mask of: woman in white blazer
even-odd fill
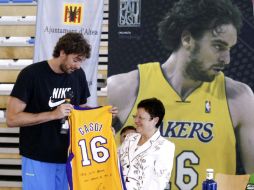
[[[160,131],[158,129],[162,121],[165,114],[165,110],[164,106],[161,101],[155,98],[151,98],[143,100],[138,104],[137,109],[136,115],[133,116],[135,122],[136,128],[137,133],[133,133],[128,135],[119,149],[119,155],[120,161],[127,190],[164,190],[170,178],[173,165],[173,160],[175,147],[173,143],[167,140],[160,135]]]

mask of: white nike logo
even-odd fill
[[[53,108],[51,107],[55,107],[65,102],[65,99],[55,102],[52,102],[51,97],[50,98],[48,103],[49,107]]]

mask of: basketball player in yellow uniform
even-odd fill
[[[79,108],[75,107],[71,112],[69,119],[70,127],[70,137],[69,156],[67,168],[68,179],[70,190],[81,190],[85,189],[94,190],[122,190],[121,177],[118,168],[118,163],[116,147],[113,133],[111,129],[112,115],[109,111],[110,106],[105,106],[103,107],[89,109],[85,108]]]
[[[233,5],[229,0],[179,0],[169,12],[159,26],[159,33],[161,40],[172,53],[166,62],[160,66],[158,63],[140,65],[139,70],[135,70],[128,73],[113,76],[108,79],[108,95],[110,103],[118,107],[120,121],[126,125],[132,124],[130,118],[138,101],[145,98],[155,97],[161,100],[165,106],[166,113],[161,130],[162,136],[169,137],[176,147],[174,165],[171,180],[171,189],[189,190],[194,189],[200,190],[202,182],[205,178],[205,168],[213,168],[216,172],[235,174],[236,170],[236,157],[234,127],[239,129],[239,137],[244,167],[247,173],[254,173],[254,140],[253,136],[254,132],[254,98],[253,93],[247,85],[224,76],[222,70],[230,61],[230,50],[236,43],[241,19],[238,8]]]
[[[139,71],[141,82],[139,87],[139,91],[135,105],[144,98],[148,98],[150,94],[160,99],[167,108],[161,132],[162,136],[170,138],[176,145],[174,168],[172,179],[176,179],[178,181],[171,181],[180,189],[191,189],[196,188],[201,190],[201,186],[197,186],[199,181],[205,180],[205,175],[198,175],[204,173],[207,168],[211,167],[217,172],[234,174],[236,165],[235,140],[234,133],[226,98],[224,76],[222,72],[210,83],[204,82],[201,86],[191,93],[183,100],[167,82],[162,73],[159,63],[152,63],[148,64],[139,65]],[[133,118],[129,116],[125,125],[133,124]],[[129,115],[134,115],[136,111],[134,107]],[[222,154],[227,159],[221,159]],[[157,80],[148,80],[155,78]],[[149,88],[146,87],[148,82]],[[221,134],[223,130],[223,136]]]

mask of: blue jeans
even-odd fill
[[[22,157],[22,189],[25,190],[68,190],[68,184],[66,172],[66,164],[52,163],[42,162],[34,160],[24,157]]]

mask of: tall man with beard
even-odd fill
[[[169,137],[176,147],[174,165],[171,180],[171,189],[201,189],[202,182],[205,178],[205,168],[213,168],[216,173],[236,174],[236,141],[234,129],[238,129],[240,142],[241,154],[246,172],[249,173],[254,172],[254,140],[252,136],[254,132],[254,98],[253,93],[247,85],[224,76],[222,71],[230,61],[230,50],[237,42],[237,37],[241,24],[241,16],[237,7],[233,5],[230,0],[179,0],[159,24],[159,35],[161,40],[172,54],[164,64],[154,63],[140,64],[138,69],[124,74],[114,75],[108,79],[108,95],[110,103],[118,107],[119,111],[118,117],[124,125],[133,125],[132,116],[139,101],[145,98],[155,97],[161,100],[165,106],[166,112],[163,123],[160,129],[162,136]]]
[[[22,190],[68,190],[68,185],[66,171],[66,166],[68,147],[68,134],[61,134],[61,119],[69,116],[74,105],[84,107],[86,106],[87,99],[90,95],[84,71],[81,68],[81,63],[85,60],[90,57],[91,48],[87,41],[82,34],[69,32],[60,38],[55,46],[52,59],[32,64],[22,70],[18,77],[10,96],[7,107],[7,123],[8,127],[20,127],[20,153],[22,156]],[[115,115],[117,112],[117,108],[113,108],[109,111]],[[71,99],[69,103],[64,104],[66,97]],[[67,93],[73,94],[73,97],[67,97]]]

